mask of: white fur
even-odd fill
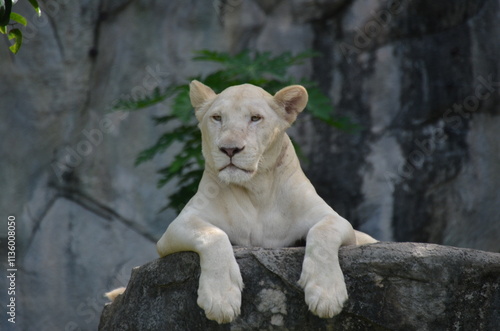
[[[344,279],[338,260],[338,250],[341,245],[371,243],[376,241],[366,234],[355,232],[348,221],[341,217],[318,196],[314,188],[302,171],[290,139],[285,132],[306,105],[308,96],[304,88],[297,85],[286,87],[272,96],[260,88],[249,84],[231,87],[217,95],[208,87],[194,80],[190,86],[190,95],[202,134],[203,153],[206,161],[205,171],[196,194],[172,223],[158,242],[157,249],[161,257],[179,251],[194,251],[200,255],[201,271],[198,294],[198,305],[205,310],[207,317],[220,323],[230,322],[239,315],[243,285],[238,265],[233,254],[232,245],[255,246],[274,248],[293,245],[297,240],[306,238],[306,252],[299,284],[304,288],[306,302],[313,313],[321,317],[331,317],[339,313],[348,296]],[[242,150],[230,158],[221,148]]]
[[[108,298],[109,300],[114,301],[118,296],[123,294],[125,292],[126,288],[125,287],[121,287],[105,293],[104,296]]]

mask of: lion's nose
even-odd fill
[[[232,157],[236,154],[240,152],[244,149],[244,147],[240,148],[235,147],[233,148],[219,147],[220,151],[226,154],[227,156]]]

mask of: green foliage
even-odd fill
[[[140,152],[134,164],[138,165],[151,160],[157,155],[164,153],[176,143],[175,150],[179,148],[171,163],[158,171],[161,177],[158,182],[159,188],[174,179],[178,179],[177,191],[169,196],[169,203],[165,208],[172,208],[179,212],[191,197],[195,194],[202,175],[204,162],[201,150],[201,135],[194,117],[189,98],[189,84],[171,85],[163,90],[155,89],[151,95],[141,99],[122,100],[115,105],[114,109],[129,110],[142,109],[166,100],[170,100],[170,111],[166,115],[152,118],[156,125],[164,125],[170,123],[173,128],[165,132],[154,145]],[[330,100],[313,82],[305,80],[296,81],[287,75],[288,69],[292,66],[301,64],[306,60],[319,54],[306,51],[295,56],[288,52],[274,57],[269,51],[264,53],[244,51],[233,56],[225,53],[203,50],[195,53],[194,61],[214,62],[221,65],[220,69],[204,77],[194,77],[188,80],[196,79],[209,86],[218,93],[230,86],[246,83],[257,85],[271,93],[276,93],[279,89],[292,84],[301,84],[307,88],[309,95],[309,101],[307,109],[313,116],[335,127],[343,129],[350,127],[349,121],[332,117],[332,106]]]
[[[8,48],[15,54],[18,52],[20,47],[22,43],[22,32],[18,29],[12,29],[8,34],[8,38],[9,40],[14,39],[15,41],[15,43]]]
[[[22,44],[23,36],[22,31],[14,26],[17,24],[20,24],[27,27],[28,22],[25,17],[19,14],[12,11],[12,6],[17,3],[17,0],[0,0],[0,33],[7,35],[9,40],[13,40],[15,42],[8,48],[15,54],[18,52]],[[41,10],[39,5],[36,0],[28,0],[31,5],[39,16],[41,15]]]

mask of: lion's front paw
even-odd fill
[[[305,295],[305,301],[312,313],[322,318],[330,318],[340,313],[348,297],[347,291],[343,275],[339,267],[333,270],[324,270],[321,268],[307,268],[305,263],[299,282],[299,285],[304,289]],[[316,270],[316,272],[312,272],[308,270]]]
[[[200,277],[200,283],[198,291],[198,298],[197,303],[205,311],[206,317],[219,323],[219,324],[232,322],[240,313],[241,299],[241,293],[243,286],[243,282],[236,262],[229,268],[222,268],[218,270],[202,270]]]

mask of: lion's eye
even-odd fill
[[[251,117],[251,121],[253,122],[257,122],[261,120],[263,118],[259,115],[255,115]]]
[[[213,114],[212,119],[217,122],[221,122],[222,119],[220,115],[214,115]]]

